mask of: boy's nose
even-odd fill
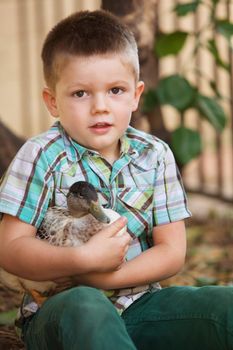
[[[92,111],[91,109],[92,114],[97,114],[105,112],[108,112],[109,110],[107,101],[107,97],[105,95],[99,94],[95,96],[94,95],[92,102]]]

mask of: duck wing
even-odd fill
[[[48,210],[40,227],[37,232],[37,238],[45,240],[49,243],[56,246],[78,246],[83,244],[87,242],[91,237],[102,229],[105,225],[97,220],[90,214],[84,216],[79,218],[76,218],[70,215],[67,209],[58,207],[52,207],[48,209]]]

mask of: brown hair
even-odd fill
[[[126,53],[132,66],[136,79],[138,79],[139,73],[139,68],[137,46],[135,39],[131,31],[118,18],[106,11],[100,10],[95,11],[83,11],[77,12],[64,19],[54,26],[47,36],[42,49],[42,57],[45,81],[50,87],[54,86],[58,78],[58,57],[70,55],[89,56],[97,54],[118,53]]]

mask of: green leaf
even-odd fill
[[[227,20],[217,20],[216,23],[216,30],[221,34],[227,38],[229,40],[233,34],[233,23],[232,23]]]
[[[184,45],[185,42],[188,35],[188,32],[177,31],[172,33],[166,34],[160,34],[157,39],[154,48],[155,52],[158,57],[164,57],[170,55],[175,55],[181,50]]]
[[[167,104],[171,105],[180,111],[183,111],[192,106],[196,95],[196,91],[185,78],[179,75],[172,75],[167,77],[160,80],[157,87],[157,95],[159,102],[163,105]]]
[[[196,100],[196,106],[199,111],[204,118],[208,120],[215,129],[219,132],[221,132],[224,128],[226,124],[227,118],[225,113],[223,109],[220,105],[216,100],[217,99],[209,97],[199,94],[198,93]]]
[[[230,64],[224,62],[220,56],[218,48],[215,41],[213,40],[209,40],[208,43],[207,47],[208,49],[212,54],[215,60],[215,61],[218,66],[223,68],[229,72],[230,72]]]
[[[1,312],[0,315],[0,325],[10,325],[14,324],[15,319],[17,314],[17,309],[13,309],[5,312]]]
[[[223,98],[223,97],[219,91],[215,80],[210,80],[209,83],[210,86],[214,93],[215,93],[216,97],[220,99]]]
[[[158,100],[156,92],[154,89],[150,89],[145,92],[143,100],[142,110],[144,113],[148,113],[152,111],[158,103]]]
[[[171,147],[174,153],[177,162],[183,165],[187,164],[189,161],[196,157],[201,153],[202,149],[201,138],[199,133],[198,132],[188,128],[182,126],[182,127],[177,128],[172,134],[171,143]]]
[[[204,276],[200,277],[202,276],[195,278],[196,282],[196,284],[195,285],[200,287],[200,286],[217,285],[219,283],[218,278],[214,277]]]
[[[200,0],[196,0],[196,1],[189,2],[187,3],[177,4],[174,9],[174,10],[178,16],[184,16],[191,12],[195,12],[198,6],[201,2]]]

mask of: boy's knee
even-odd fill
[[[227,323],[233,327],[233,312],[232,314],[233,306],[233,287],[221,286],[203,286],[205,287],[195,288],[196,287],[191,288],[191,292],[189,296],[191,298],[186,298],[186,300],[192,307],[195,312],[205,317],[215,320],[223,324]]]
[[[215,307],[211,310],[215,310],[219,308],[221,310],[222,310],[226,307],[228,310],[229,306],[232,310],[233,304],[233,289],[232,287],[220,286],[204,286],[206,287],[197,288],[197,292],[198,298],[204,305],[209,305],[210,309],[213,305]]]
[[[41,309],[35,317],[30,327],[31,331],[37,328],[37,341],[39,336],[43,339],[43,349],[53,349],[58,348],[62,345],[64,349],[79,348],[93,348],[97,340],[100,341],[100,335],[102,335],[101,341],[106,342],[105,338],[116,331],[117,326],[122,334],[123,323],[113,305],[100,290],[88,287],[77,287],[58,294],[47,300]],[[34,341],[32,335],[30,342]],[[87,342],[90,346],[86,346]]]
[[[92,321],[95,323],[106,322],[109,317],[111,317],[111,314],[116,312],[114,307],[111,303],[101,291],[97,289],[89,287],[82,287],[84,286],[71,289],[61,294],[63,294],[60,298],[58,306],[60,309],[60,313],[61,319],[70,320],[70,319],[74,322],[76,318],[78,323],[88,320],[88,324]]]

